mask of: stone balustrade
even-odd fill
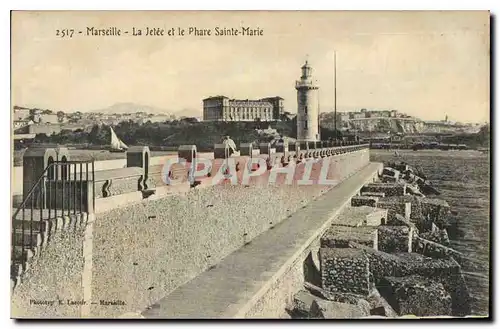
[[[135,167],[131,167],[125,168],[99,171],[95,173],[95,188],[96,198],[104,198],[116,195],[143,190],[143,172],[141,168]]]
[[[152,161],[149,148],[145,146],[130,147],[125,155],[126,163],[125,167],[102,170],[96,170],[94,179],[96,198],[103,198],[126,193],[146,190],[172,184],[187,183],[189,170],[195,168],[200,169],[201,164],[196,163],[199,156],[195,145],[183,145],[179,147],[177,159],[174,157],[166,158],[162,161]],[[340,180],[352,174],[353,168],[359,168],[369,162],[369,154],[356,154],[356,156],[348,156],[359,151],[370,148],[368,144],[338,143],[322,141],[324,142],[310,142],[280,143],[273,149],[269,143],[261,143],[257,152],[253,148],[253,143],[241,143],[239,154],[231,154],[225,144],[216,144],[214,148],[213,159],[209,157],[210,167],[207,176],[215,175],[225,160],[230,157],[236,160],[236,170],[242,173],[249,160],[254,157],[265,157],[268,171],[274,168],[285,167],[292,163],[302,163],[309,159],[319,159],[332,158],[332,162],[336,169],[335,178]],[[70,155],[67,149],[63,147],[53,148],[29,148],[25,154],[24,165],[31,170],[24,170],[23,186],[25,190],[30,188],[35,178],[32,173],[42,172],[44,167],[51,161],[69,160]],[[166,171],[164,166],[171,160],[176,163],[171,164],[170,170]],[[178,159],[183,159],[185,163],[177,163]],[[258,166],[254,166],[251,170],[256,170]],[[95,164],[96,169],[102,167]],[[346,165],[352,163],[352,168]]]

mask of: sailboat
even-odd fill
[[[125,152],[128,148],[128,146],[121,140],[118,137],[112,128],[113,127],[110,127],[111,137],[110,152]]]

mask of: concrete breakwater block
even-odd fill
[[[367,226],[378,226],[385,222],[388,214],[388,210],[374,207],[364,206],[359,206],[357,207],[350,207],[344,210],[337,218],[333,225],[340,226],[348,226],[352,227]]]
[[[393,177],[397,179],[400,177],[400,171],[390,167],[384,167],[383,172],[382,170],[382,175],[385,175]]]
[[[386,196],[385,193],[381,192],[361,192],[361,196],[373,197],[384,198]]]
[[[422,175],[422,172],[413,167],[409,165],[405,162],[401,162],[395,161],[397,162],[389,162],[385,165],[388,167],[398,170],[403,173],[406,172],[416,173],[417,174]]]
[[[382,296],[386,299],[396,312],[400,315],[412,314],[418,316],[452,315],[452,299],[449,293],[445,290],[444,285],[431,279],[416,275],[406,277],[386,277],[378,288]]]
[[[355,196],[351,198],[351,206],[354,207],[363,206],[376,207],[377,203],[379,199],[378,197],[366,196]]]
[[[424,239],[425,238],[417,237],[414,239],[413,252],[415,252],[429,257],[438,258],[444,258],[453,257],[459,261],[463,258],[463,254],[453,249],[436,242]]]
[[[370,315],[376,315],[384,317],[397,317],[398,315],[393,309],[390,305],[379,293],[378,289],[374,288],[366,300],[369,302],[371,310],[370,311]]]
[[[421,234],[420,235],[421,238],[434,242],[441,244],[445,246],[449,246],[450,242],[447,231],[446,229],[442,229],[436,228],[437,229],[433,229],[433,231],[429,232],[425,232]]]
[[[404,183],[371,183],[364,185],[360,192],[381,192],[385,193],[386,196],[401,196],[406,194],[406,184]]]
[[[411,228],[413,228],[418,235],[418,230],[415,224],[413,223],[408,219],[402,216],[403,215],[396,214],[392,219],[387,221],[387,225],[394,226],[405,226]]]
[[[382,208],[390,207],[385,205],[388,203],[396,203],[400,205],[397,208],[395,205],[393,209],[399,209],[398,211],[394,212],[395,211],[389,212],[389,218],[394,218],[394,214],[397,213],[405,217],[410,219],[410,221],[416,224],[420,232],[431,230],[432,222],[432,218],[427,218],[424,214],[422,210],[422,200],[427,199],[413,195],[407,195],[401,196],[394,196],[382,198],[379,200],[378,204]],[[402,205],[405,203],[410,203],[410,210],[405,210],[406,206]]]
[[[386,252],[374,250],[362,245],[352,246],[365,251],[370,263],[369,267],[375,283],[378,284],[383,277],[390,276],[399,277],[413,275],[417,274],[426,277],[449,282],[450,278],[460,274],[461,268],[459,264],[453,259],[438,259],[426,257],[417,253],[405,253],[391,254]]]
[[[362,318],[370,315],[370,306],[368,302],[364,300],[360,300],[359,304],[339,303],[341,302],[329,301],[325,300],[315,299],[312,304],[310,313],[312,318],[323,319],[349,319]]]
[[[347,248],[320,248],[320,261],[322,284],[323,289],[332,292],[337,292],[350,293],[365,296],[369,295],[370,284],[369,261],[363,250]]]
[[[422,214],[425,217],[429,216],[434,222],[438,227],[442,227],[446,226],[447,222],[447,218],[451,211],[450,206],[447,201],[441,199],[433,198],[422,198],[421,201]]]
[[[384,183],[394,183],[398,182],[398,178],[396,177],[386,175],[382,175],[381,180]]]
[[[385,167],[382,172],[382,176],[381,179],[383,183],[394,183],[398,182],[401,177],[401,175],[400,171],[389,167]]]
[[[378,229],[378,249],[382,251],[390,253],[403,252],[412,252],[412,246],[414,230],[412,227],[402,226],[379,226]]]
[[[409,170],[410,170],[410,167],[405,163],[397,163],[399,164],[395,164],[392,166],[390,167],[394,167],[393,168],[402,172]]]
[[[365,246],[359,245],[352,247],[360,248],[365,251],[370,263],[369,267],[375,283],[378,288],[383,283],[386,277],[404,277],[413,275],[417,275],[434,280],[441,283],[452,298],[452,310],[454,316],[463,316],[471,313],[471,298],[461,270],[461,266],[452,258],[447,259],[443,258],[439,259],[426,257],[416,253],[405,253],[391,254],[374,250]]]
[[[321,248],[349,248],[349,243],[353,242],[370,247],[371,248],[378,249],[378,234],[376,228],[368,226],[351,227],[343,226],[331,226],[320,239]]]
[[[314,295],[310,292],[305,290],[299,290],[293,297],[292,306],[287,308],[293,319],[294,318],[311,319],[324,319],[347,318],[358,318],[368,316],[370,315],[370,305],[366,300],[358,299],[356,303],[345,303],[324,299]]]
[[[386,220],[391,221],[395,220],[395,216],[398,214],[403,216],[408,219],[411,217],[411,203],[397,200],[396,201],[392,200],[383,199],[379,199],[376,205],[376,207],[388,210],[388,216]]]
[[[291,314],[293,318],[306,318],[310,316],[311,307],[314,300],[320,298],[313,295],[308,291],[304,290],[300,290],[293,296],[292,303],[288,310]]]
[[[387,222],[388,214],[388,210],[386,209],[382,209],[374,208],[370,213],[366,215],[366,220],[365,225],[370,226],[376,226],[383,225]]]

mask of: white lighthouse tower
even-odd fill
[[[318,97],[319,87],[316,81],[312,79],[312,69],[307,60],[302,67],[302,75],[300,79],[296,81],[298,109],[297,118],[297,140],[302,141],[320,141],[319,128],[319,101]]]

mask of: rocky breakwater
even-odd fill
[[[445,200],[433,198],[440,193],[425,180],[425,176],[404,163],[387,163],[377,182],[364,185],[358,196],[351,198],[351,206],[340,215],[322,237],[318,253],[319,265],[315,282],[305,279],[304,289],[295,295],[286,311],[294,318],[360,318],[376,316],[393,317],[412,315],[420,317],[433,316],[465,316],[471,313],[471,298],[462,273],[461,263],[467,259],[460,253],[450,248],[446,229],[451,215],[451,209]]]

